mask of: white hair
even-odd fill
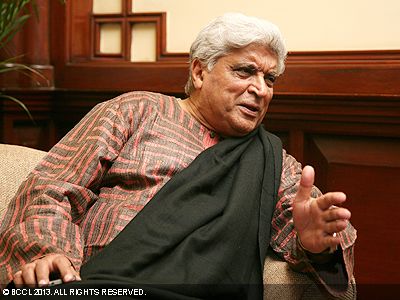
[[[247,16],[239,13],[227,13],[214,20],[201,30],[190,48],[189,61],[190,64],[189,77],[185,87],[186,94],[190,95],[194,90],[193,80],[191,75],[192,71],[192,62],[196,59],[200,61],[202,65],[206,66],[207,70],[211,71],[218,59],[226,55],[233,50],[244,48],[252,44],[256,44],[265,47],[274,53],[277,57],[278,63],[277,68],[278,76],[284,72],[287,52],[282,35],[277,26],[268,21],[254,17]]]

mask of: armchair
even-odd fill
[[[346,294],[340,298],[335,298],[330,296],[317,285],[305,274],[295,272],[290,269],[287,263],[281,260],[270,250],[266,259],[264,267],[264,299],[339,299],[355,299],[356,295],[355,282],[350,286]],[[4,144],[0,144],[0,220],[5,212],[7,204],[16,192],[19,186],[32,169],[36,166],[47,152],[21,146]]]

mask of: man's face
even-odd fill
[[[200,117],[207,127],[224,136],[243,136],[255,129],[262,121],[267,111],[268,107],[273,95],[273,84],[277,76],[277,57],[270,51],[257,45],[250,45],[241,49],[235,50],[226,56],[220,58],[211,71],[207,71],[206,68],[198,63],[197,68],[201,68],[194,83],[198,93],[196,104]]]

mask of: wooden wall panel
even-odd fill
[[[305,94],[360,95],[400,95],[400,51],[396,50],[389,51],[334,51],[312,52],[300,52],[290,53],[287,62],[287,70],[278,84],[276,90],[288,93]]]
[[[268,129],[278,134],[283,140],[285,148],[302,163],[313,165],[316,170],[316,184],[323,192],[334,191],[344,191],[348,197],[346,205],[352,212],[352,222],[358,231],[358,237],[355,250],[355,273],[358,284],[358,299],[376,299],[369,297],[373,294],[379,299],[391,299],[396,292],[396,287],[400,284],[399,261],[396,254],[400,252],[400,225],[398,221],[400,205],[400,194],[397,189],[400,184],[400,100],[398,96],[383,96],[341,95],[339,90],[336,95],[278,93],[272,103],[264,123]]]
[[[50,14],[49,5],[49,0],[36,0],[38,12],[34,12],[31,6],[27,6],[32,17],[27,20],[23,27],[5,47],[0,50],[0,61],[8,59],[12,57],[19,57],[15,62],[26,64],[32,69],[44,75],[38,76],[32,73],[20,71],[18,72],[6,72],[0,74],[0,88],[23,88],[34,89],[39,87],[44,88],[53,86],[54,69],[50,61],[50,46],[49,39],[50,33],[49,18]]]
[[[53,121],[54,117],[52,105],[53,96],[51,90],[31,91],[33,90],[8,90],[7,94],[19,99],[25,103],[33,117],[35,122],[30,119],[25,111],[17,104],[10,100],[0,99],[0,142],[5,143],[16,144],[48,151],[57,141],[55,137],[55,130]]]
[[[369,299],[369,293],[372,286],[379,290],[383,290],[400,284],[400,261],[397,256],[400,251],[399,198],[398,187],[400,183],[400,138],[394,138],[320,135],[310,134],[308,138],[305,154],[305,162],[315,167],[317,176],[316,184],[324,191],[345,191],[348,200],[345,205],[352,213],[351,221],[358,231],[358,237],[355,249],[355,274],[359,289],[359,299]]]

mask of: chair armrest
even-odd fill
[[[34,168],[44,156],[47,152],[26,147],[6,144],[0,144],[0,220],[3,215],[8,204],[17,191],[20,185],[25,179],[26,177]]]
[[[281,259],[271,250],[269,250],[264,265],[263,279],[264,283],[264,300],[274,299],[285,300],[293,300],[326,299],[345,300],[356,299],[356,286],[354,277],[345,294],[340,297],[333,297],[305,273],[296,272],[290,268],[289,264]]]

